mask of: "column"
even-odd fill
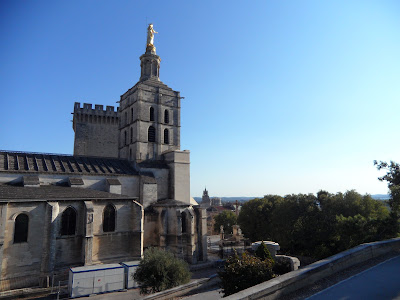
[[[85,234],[83,242],[83,253],[84,257],[83,262],[84,260],[84,265],[91,265],[92,263],[92,259],[93,237],[93,224],[94,212],[93,203],[90,201],[84,201],[85,207]]]
[[[2,269],[3,260],[4,244],[5,232],[7,221],[7,215],[8,203],[7,203],[0,205],[0,277],[1,279]]]
[[[42,251],[41,271],[41,275],[40,282],[42,287],[48,287],[50,282],[49,280],[55,268],[56,252],[56,238],[59,231],[59,223],[57,219],[59,212],[59,206],[58,202],[47,202],[46,205],[45,219],[44,233],[44,237]]]

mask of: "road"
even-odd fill
[[[395,257],[383,262],[354,276],[340,282],[308,298],[310,300],[328,300],[333,299],[337,300],[358,299],[362,300],[377,299],[381,300],[390,299],[400,300],[400,256]]]

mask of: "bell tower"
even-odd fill
[[[171,89],[160,80],[159,74],[161,58],[156,54],[156,48],[154,44],[154,30],[151,23],[148,28],[146,51],[140,58],[141,64],[141,73],[139,81],[131,88],[121,96],[119,112],[120,117],[119,126],[119,141],[118,152],[119,157],[140,163],[141,161],[156,160],[163,160],[162,155],[169,151],[180,149],[180,93]]]
[[[152,47],[147,46],[145,54],[144,54],[140,57],[141,63],[141,74],[140,81],[143,81],[151,78],[157,80],[159,80],[159,73],[161,58],[156,54],[156,50],[154,46]]]

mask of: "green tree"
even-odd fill
[[[400,231],[400,226],[399,222],[400,214],[400,164],[390,161],[390,163],[385,162],[381,161],[380,162],[374,161],[374,166],[375,164],[378,170],[386,170],[386,174],[378,179],[382,181],[387,181],[389,190],[390,198],[388,202],[390,209],[390,219],[388,223],[391,227],[392,232],[391,232],[393,236],[399,235]]]
[[[150,248],[145,251],[144,256],[139,265],[134,275],[134,279],[140,284],[140,289],[141,293],[146,294],[157,292],[175,287],[176,286],[189,282],[191,275],[189,271],[187,263],[177,258],[170,252],[155,248]]]
[[[391,214],[395,217],[400,218],[400,164],[396,163],[392,161],[389,163],[385,162],[381,162],[373,161],[378,170],[385,170],[388,172],[384,176],[377,178],[381,181],[387,181],[390,194],[390,199],[388,203],[391,209]]]
[[[272,240],[272,232],[274,229],[272,225],[272,219],[275,208],[283,199],[282,197],[275,195],[267,195],[263,198],[257,198],[246,202],[242,207],[238,217],[238,223],[240,226],[244,235],[252,241],[268,240]]]
[[[270,259],[261,260],[260,258],[244,253],[240,256],[236,254],[228,258],[222,271],[218,272],[218,274],[221,280],[222,290],[225,296],[233,294],[252,286],[271,279],[275,277],[272,269],[274,260]]]
[[[226,210],[215,216],[214,217],[215,222],[214,225],[214,230],[218,232],[219,232],[221,224],[224,228],[224,232],[227,233],[231,233],[232,231],[232,225],[236,225],[237,223],[237,217],[235,213],[229,210]]]
[[[390,227],[393,223],[393,219],[388,219],[389,211],[381,201],[372,199],[370,195],[361,195],[353,190],[343,193],[331,194],[325,191],[318,192],[317,196],[310,194],[297,194],[287,195],[283,198],[279,196],[268,195],[261,199],[254,199],[244,204],[238,218],[238,222],[242,229],[245,236],[253,241],[262,240],[271,240],[279,243],[282,251],[288,254],[310,256],[317,259],[324,258],[350,248],[361,243],[385,239],[391,237]]]

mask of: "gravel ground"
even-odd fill
[[[372,259],[367,262],[361,263],[325,278],[318,281],[308,287],[303,288],[287,295],[277,298],[280,300],[297,300],[304,299],[339,282],[357,274],[378,264],[386,260],[396,256],[400,254],[400,250],[398,251],[392,252],[382,256]]]

